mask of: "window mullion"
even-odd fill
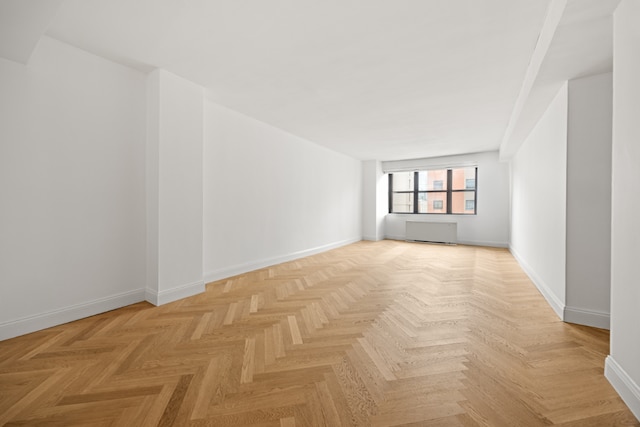
[[[478,169],[476,166],[475,170],[475,174],[474,179],[475,179],[474,184],[474,214],[477,214],[477,208],[478,200],[477,196],[478,176]]]
[[[447,208],[446,213],[451,215],[452,211],[452,169],[448,169],[447,172],[447,197],[446,195],[447,201]]]
[[[388,209],[389,213],[393,213],[393,174],[389,174],[388,185],[389,189],[388,194]]]
[[[418,188],[419,190],[418,180],[419,172],[415,170],[414,175],[414,185],[413,198],[414,202],[413,213],[418,213]]]

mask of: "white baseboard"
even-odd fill
[[[508,247],[511,253],[534,284],[560,319],[564,321],[564,315],[565,305],[553,292],[549,287],[536,273],[533,269],[518,253],[513,247]]]
[[[111,296],[98,299],[84,303],[70,306],[64,308],[6,322],[0,323],[0,340],[4,340],[73,321],[88,317],[140,302],[145,300],[145,293],[144,289],[136,290]]]
[[[605,329],[610,329],[610,317],[609,313],[601,312],[574,307],[565,306],[544,281],[538,276],[534,270],[519,254],[513,247],[509,247],[510,251],[519,264],[535,285],[561,320],[566,322]]]
[[[605,361],[605,376],[638,420],[640,420],[640,387],[615,360],[610,354]]]
[[[380,238],[379,238],[375,236],[365,236],[367,235],[363,236],[362,240],[371,241],[379,241],[384,239]]]
[[[565,306],[564,311],[564,321],[567,322],[572,323],[604,329],[610,329],[610,313],[599,312],[591,310],[587,310],[574,307]]]
[[[158,292],[147,288],[145,291],[145,299],[152,304],[156,306],[162,305],[205,292],[205,282],[201,280]]]
[[[238,264],[231,266],[218,269],[205,273],[204,278],[205,283],[211,282],[256,270],[278,264],[313,255],[360,241],[363,239],[360,237],[356,237],[305,250],[299,251],[284,255]]]

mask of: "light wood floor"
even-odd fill
[[[159,307],[142,303],[0,343],[0,425],[113,426],[169,425],[218,426],[366,426],[413,425],[436,426],[640,426],[603,376],[603,363],[608,351],[608,331],[561,323],[506,250],[461,246],[446,246],[386,241],[364,242],[208,285],[204,294]]]

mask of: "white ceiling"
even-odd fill
[[[613,48],[613,23],[612,14],[621,0],[568,0],[562,17],[555,31],[552,43],[547,51],[518,121],[501,148],[501,157],[507,158],[514,154],[529,134],[563,83],[568,80],[610,71],[612,70]]]
[[[204,86],[212,100],[317,143],[361,159],[395,160],[499,149],[521,91],[550,3],[556,0],[64,0],[52,17],[46,34],[80,48],[145,71],[160,67]],[[570,0],[530,93],[535,95],[537,85],[550,84],[568,72],[578,76],[584,71],[583,54],[591,57],[598,70],[610,67],[610,40],[585,25],[610,15],[618,0]],[[535,120],[540,108],[529,108],[527,96],[512,135],[519,136]],[[1,0],[0,15],[7,16],[6,4],[39,5],[42,9],[48,0]],[[43,19],[34,12],[25,13],[22,8],[19,20],[38,22]],[[0,55],[15,43],[5,38],[0,41]]]
[[[49,25],[62,0],[0,0],[0,57],[24,64],[28,62],[32,52]]]

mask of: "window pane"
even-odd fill
[[[475,214],[475,191],[463,191],[461,192],[452,192],[452,213],[457,214]]]
[[[393,193],[392,197],[392,201],[393,205],[392,208],[392,212],[397,213],[413,213],[413,193]],[[395,173],[394,175],[394,181],[395,179]]]
[[[427,203],[428,197],[427,193],[418,193],[418,213],[422,213],[426,212],[427,207]]]
[[[398,172],[393,174],[393,191],[414,191],[414,172]]]
[[[425,191],[427,188],[427,172],[425,171],[420,171],[418,174],[418,187],[419,191]]]
[[[423,171],[419,172],[418,182],[419,186],[419,191],[446,190],[447,188],[447,169],[441,170],[435,170]]]
[[[446,192],[431,192],[427,193],[426,192],[422,193],[418,193],[418,213],[437,213],[446,214],[447,207],[446,196]]]
[[[469,167],[467,168],[460,168],[452,170],[452,181],[453,179],[452,188],[454,190],[470,190],[475,189],[475,185],[476,167]]]

